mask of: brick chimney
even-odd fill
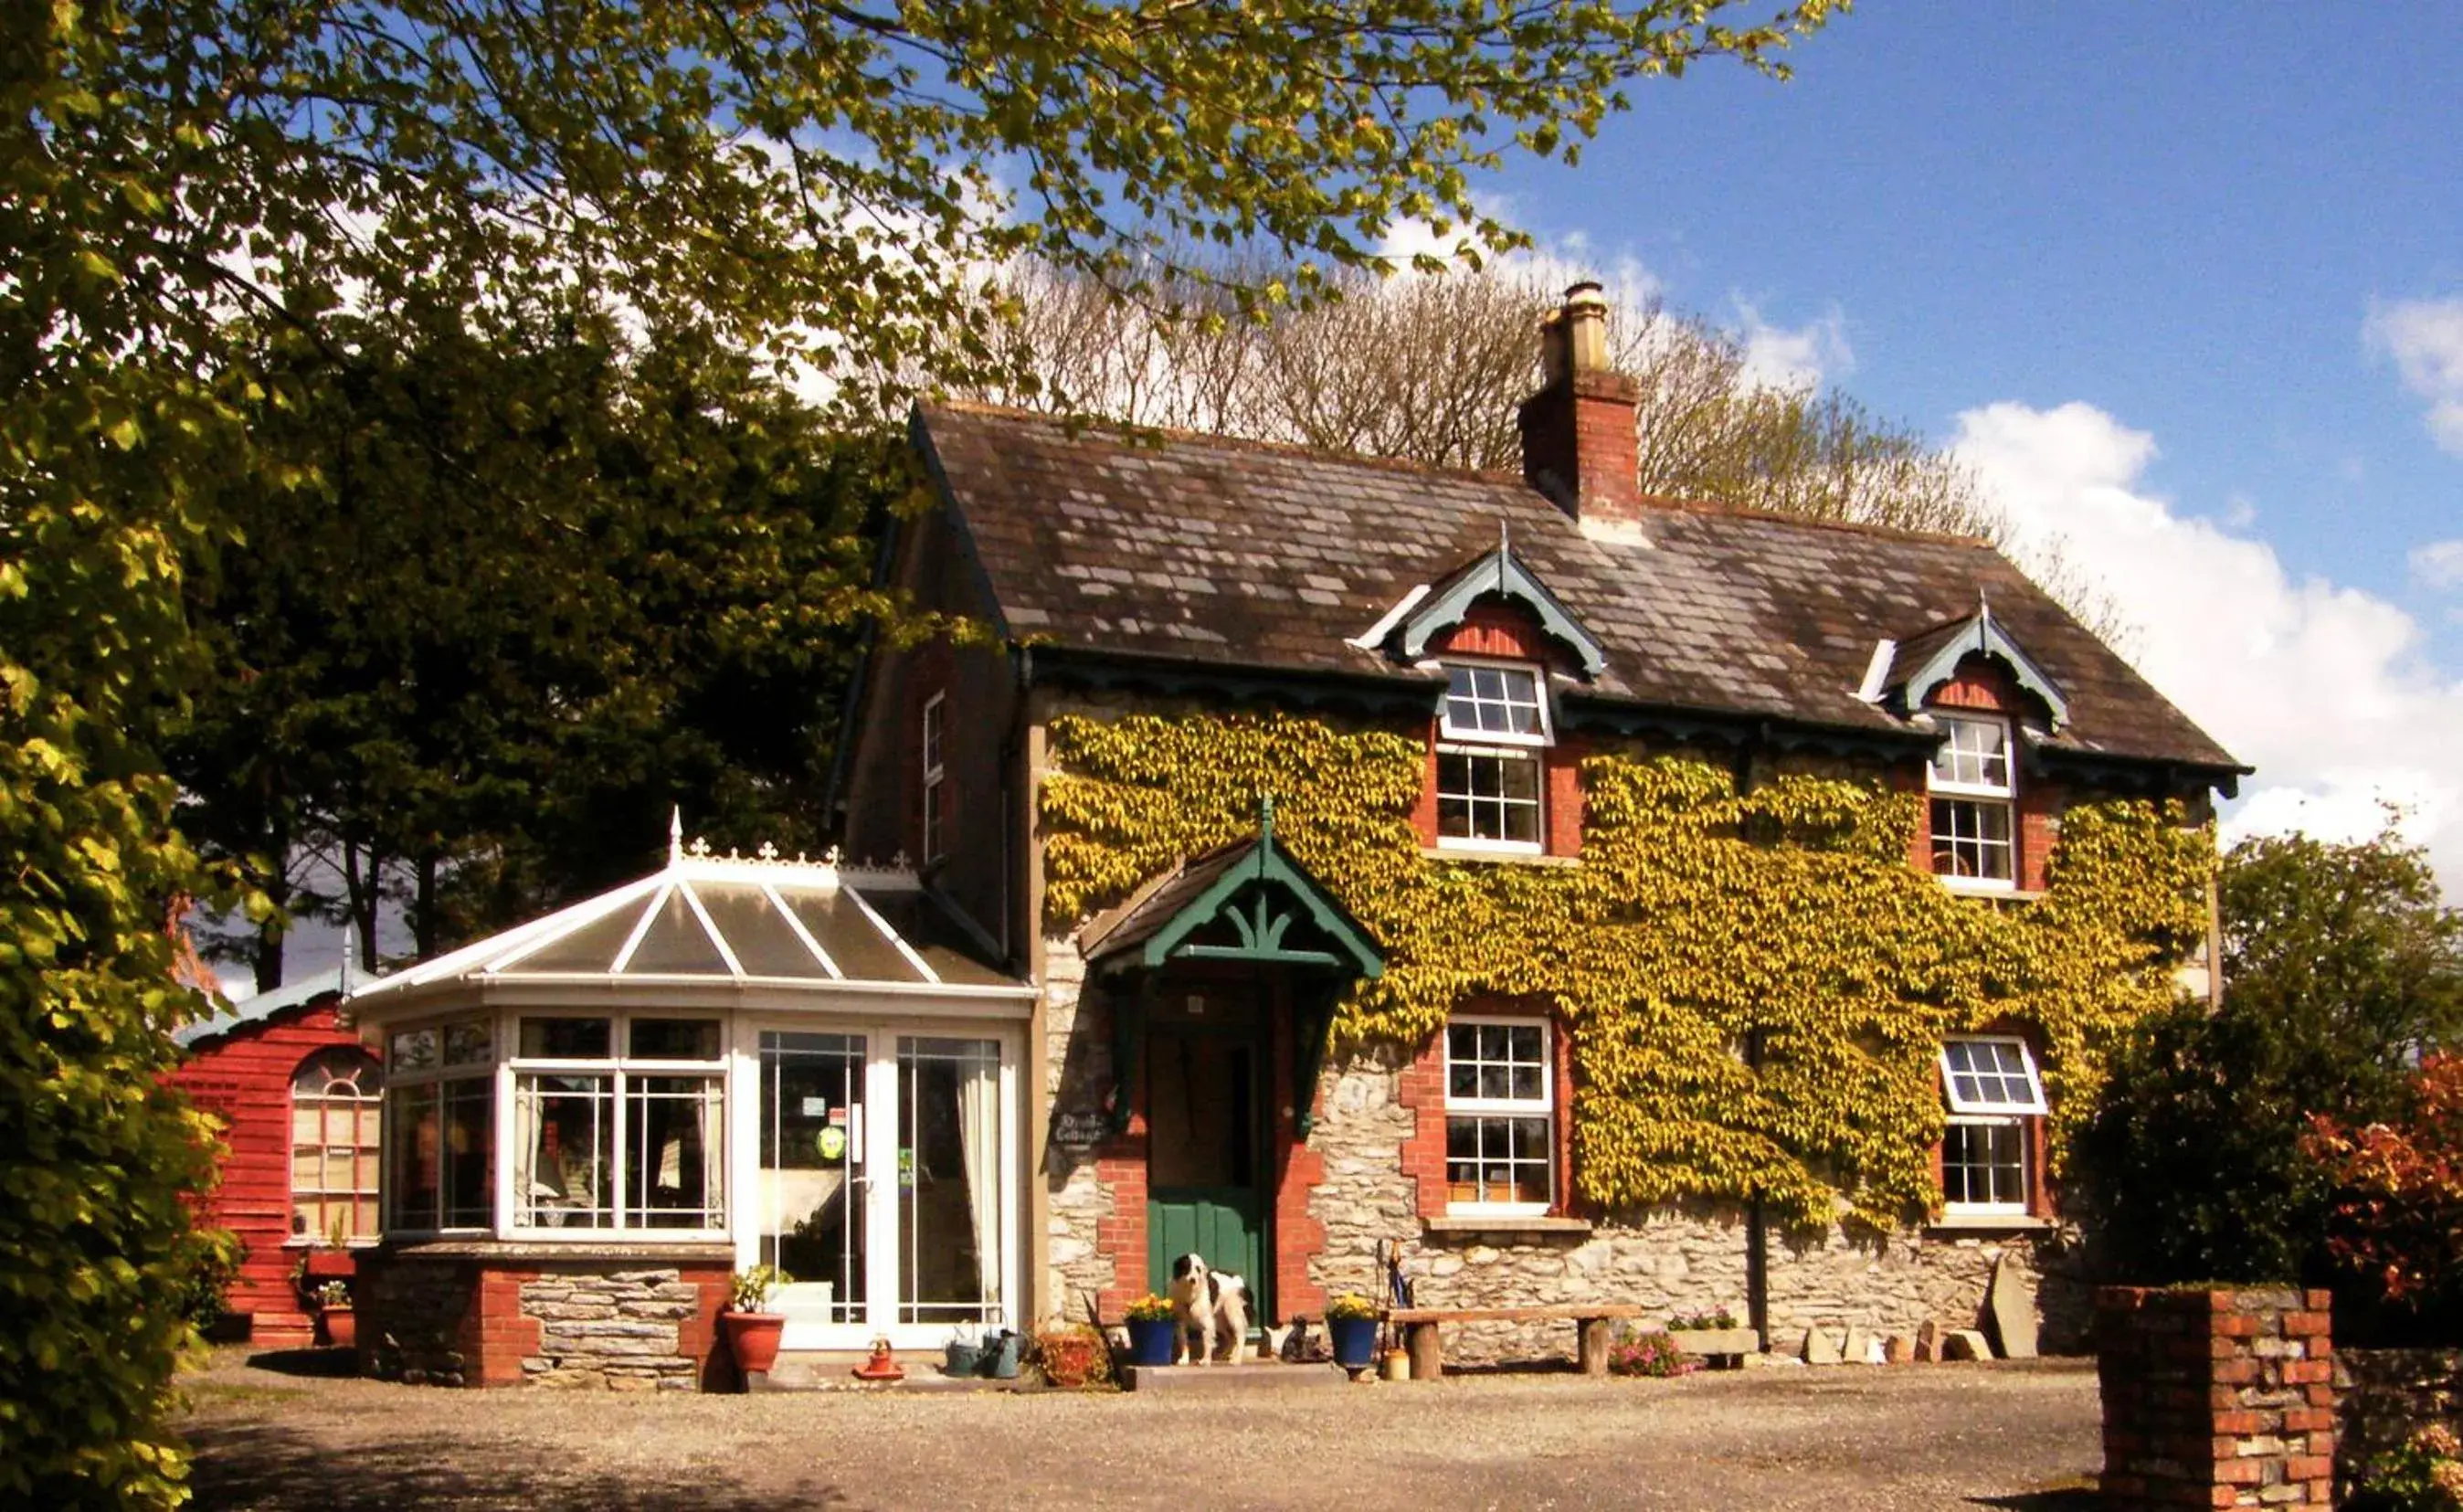
[[[1541,331],[1544,385],[1521,405],[1518,414],[1526,479],[1582,524],[1613,527],[1636,525],[1641,515],[1636,429],[1638,382],[1608,367],[1605,298],[1598,282],[1581,282],[1568,289],[1562,306],[1542,318]]]

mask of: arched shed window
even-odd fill
[[[378,1231],[381,1069],[373,1056],[355,1046],[341,1045],[318,1051],[302,1063],[293,1079],[293,1124],[291,1175],[294,1237],[313,1240],[344,1240],[374,1238]]]

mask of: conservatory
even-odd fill
[[[787,1349],[859,1349],[883,1336],[903,1348],[939,1344],[956,1329],[1016,1326],[1023,1318],[1021,1196],[1028,1095],[1021,1079],[1034,990],[1000,973],[989,944],[905,871],[687,850],[677,838],[665,868],[616,890],[372,983],[349,1002],[361,1033],[385,1055],[381,1249],[363,1307],[362,1348],[380,1373],[488,1384],[562,1372],[676,1385],[708,1371],[711,1322],[729,1271],[774,1264],[794,1278],[771,1303],[788,1317]]]

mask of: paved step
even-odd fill
[[[1123,1389],[1133,1391],[1155,1391],[1202,1395],[1338,1388],[1349,1383],[1348,1372],[1332,1364],[1299,1365],[1262,1362],[1238,1365],[1128,1367],[1122,1371]]]

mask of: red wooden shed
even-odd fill
[[[313,1246],[365,1244],[376,1238],[381,1068],[375,1055],[337,1020],[344,979],[339,969],[240,1001],[229,1012],[182,1029],[177,1037],[187,1055],[174,1078],[199,1107],[222,1119],[227,1150],[220,1186],[207,1206],[208,1219],[236,1233],[248,1250],[229,1295],[229,1311],[253,1318],[250,1338],[262,1346],[292,1347],[311,1343],[315,1322],[302,1307],[294,1274]]]

